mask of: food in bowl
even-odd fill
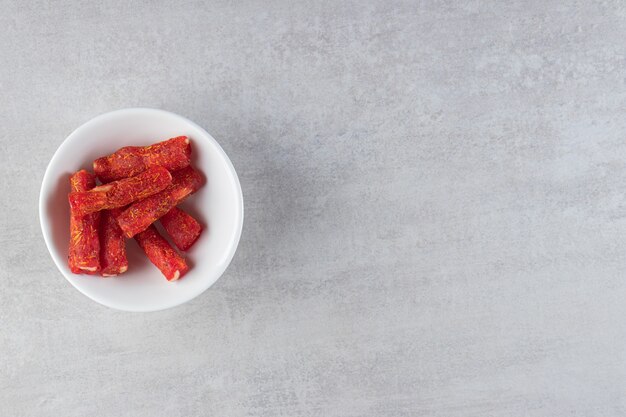
[[[191,164],[191,145],[188,136],[180,136],[145,147],[130,146],[124,147],[110,155],[97,158],[93,164],[95,175],[83,169],[70,176],[70,192],[68,196],[70,207],[70,237],[68,263],[71,271],[76,274],[100,275],[104,277],[117,276],[127,271],[129,267],[125,248],[125,238],[134,238],[152,263],[159,269],[168,281],[175,281],[181,278],[189,269],[184,257],[172,247],[153,225],[162,218],[163,228],[180,251],[187,251],[198,239],[202,231],[202,225],[188,213],[177,207],[188,197],[200,189],[203,184],[203,177]],[[96,178],[100,181],[101,185],[96,185]]]

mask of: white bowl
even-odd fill
[[[58,269],[75,288],[93,300],[106,306],[120,310],[140,312],[161,310],[179,305],[192,299],[208,289],[223,273],[231,261],[238,245],[243,225],[243,197],[238,177],[228,157],[213,137],[193,122],[176,114],[156,109],[132,108],[110,112],[94,118],[78,128],[61,144],[47,167],[40,192],[39,213],[42,232],[49,251]],[[204,186],[182,204],[205,227],[199,239],[189,251],[184,254],[190,266],[189,272],[178,281],[168,282],[158,269],[151,264],[133,239],[126,240],[130,270],[116,278],[72,274],[67,264],[69,233],[69,207],[67,196],[69,189],[69,175],[82,168],[92,171],[92,161],[98,157],[109,154],[124,146],[135,145],[146,145],[184,134],[192,139],[192,164],[203,173],[206,179]]]

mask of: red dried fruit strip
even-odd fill
[[[118,208],[116,209],[102,211],[101,237],[101,252],[100,256],[101,264],[101,275],[107,277],[114,276],[126,272],[128,268],[128,262],[126,254],[125,241],[123,234],[117,223],[116,218],[122,210]]]
[[[100,213],[95,213],[84,215],[78,214],[70,207],[70,240],[68,256],[68,262],[70,269],[73,273],[85,273],[92,274],[100,270],[100,243],[98,233],[98,226],[100,218]],[[71,192],[85,192],[95,187],[95,176],[85,170],[81,170],[70,176],[70,186]]]
[[[133,204],[127,209],[121,213],[117,220],[126,237],[129,238],[147,229],[146,228],[181,202],[187,197],[198,190],[202,184],[202,177],[199,172],[189,166],[181,170],[177,171],[172,174],[173,179],[171,185],[167,188],[160,192]]]
[[[182,169],[190,164],[191,148],[189,138],[185,136],[179,136],[168,140],[144,147],[131,146],[122,148],[110,155],[96,159],[93,164],[94,170],[99,179],[104,183],[120,179],[134,176],[153,166],[162,166],[171,171]]]
[[[136,235],[135,239],[146,254],[151,262],[161,271],[168,281],[173,281],[179,279],[188,271],[188,267],[183,257],[177,253],[165,239],[159,233],[154,226],[150,226],[144,231]]]
[[[174,207],[159,219],[164,228],[167,232],[176,246],[182,251],[186,251],[196,242],[202,231],[202,227],[199,222],[190,215],[178,207]]]
[[[159,166],[151,168],[136,176],[102,185],[85,192],[73,192],[69,194],[70,205],[75,212],[81,214],[86,214],[106,209],[111,209],[125,206],[135,201],[140,200],[163,190],[171,184],[172,177],[168,170]]]

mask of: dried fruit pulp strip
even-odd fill
[[[68,258],[68,262],[70,269],[73,273],[94,273],[100,270],[100,243],[98,233],[98,228],[100,217],[100,213],[95,213],[84,215],[78,214],[70,207],[70,240]],[[85,192],[95,187],[95,176],[84,169],[77,172],[70,177],[70,186],[71,192]]]
[[[176,280],[183,276],[188,271],[188,267],[183,257],[177,253],[165,239],[159,233],[154,226],[150,226],[144,231],[136,235],[135,238],[139,245],[144,251],[152,263],[161,271],[168,281]]]
[[[189,166],[173,173],[172,185],[160,192],[133,204],[118,216],[118,223],[125,235],[130,238],[146,229],[146,228],[181,202],[187,197],[198,190],[202,184],[202,177],[199,172]]]
[[[110,155],[96,159],[93,164],[94,171],[100,180],[105,183],[111,181],[134,176],[153,166],[162,166],[171,171],[182,169],[190,164],[191,148],[189,138],[185,136],[179,136],[168,140],[144,147],[131,146],[122,148]]]
[[[161,223],[179,250],[186,251],[194,244],[199,237],[202,231],[202,227],[199,222],[190,215],[178,207],[174,207],[159,219]]]
[[[125,239],[122,232],[115,218],[121,213],[121,209],[115,209],[102,211],[101,240],[101,276],[115,276],[125,272],[128,268],[128,262],[126,254]]]
[[[69,196],[70,205],[75,212],[81,214],[86,214],[106,209],[111,209],[125,206],[135,201],[143,199],[164,189],[170,185],[172,180],[172,176],[166,168],[157,166],[151,168],[136,176],[96,187],[88,191],[82,192],[72,192]]]

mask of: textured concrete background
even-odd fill
[[[621,0],[594,1],[324,2],[253,1],[240,4],[199,2],[25,2],[0,0],[0,135],[2,155],[0,190],[0,415],[5,416],[477,416],[617,416],[626,414],[626,200],[626,7]],[[101,307],[74,290],[55,269],[40,234],[37,213],[39,186],[46,166],[56,148],[75,127],[101,112],[132,106],[158,107],[179,113],[201,124],[219,140],[240,174],[247,214],[240,248],[230,268],[212,289],[184,306],[153,314],[128,314]]]

